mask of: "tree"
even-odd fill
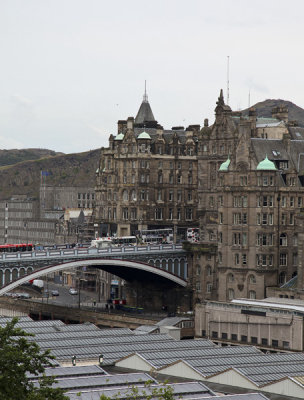
[[[27,340],[27,337],[32,335],[27,333],[20,328],[16,328],[17,318],[13,318],[4,328],[0,327],[0,400],[68,400],[69,398],[65,396],[63,390],[59,388],[52,388],[52,383],[56,380],[52,377],[47,377],[43,374],[46,366],[51,366],[51,360],[55,358],[50,355],[50,351],[41,351],[37,343]],[[39,385],[36,385],[29,379],[28,374],[33,374],[39,377]]]

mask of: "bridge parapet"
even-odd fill
[[[115,247],[110,247],[105,249],[89,248],[64,249],[52,250],[26,252],[8,253],[0,253],[0,263],[11,263],[20,262],[20,260],[46,260],[54,258],[62,258],[66,259],[84,256],[87,258],[89,256],[101,256],[108,257],[112,255],[119,256],[128,254],[129,255],[148,255],[159,254],[171,252],[185,253],[182,245],[173,245],[166,244],[162,245],[135,246]]]

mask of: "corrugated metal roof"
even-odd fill
[[[153,389],[169,387],[173,388],[173,393],[175,398],[186,398],[190,397],[194,398],[201,397],[209,397],[213,395],[213,392],[206,386],[200,382],[188,382],[184,383],[173,383],[165,385],[161,384],[156,385],[154,384],[148,387],[142,386],[137,386],[136,398],[145,398],[150,395],[152,395],[151,400],[159,397],[157,396],[153,396],[152,393]],[[108,389],[96,391],[81,392],[81,400],[99,400],[102,393],[109,398],[122,399],[129,398],[133,398],[132,393],[132,388],[126,386],[125,388]],[[70,392],[64,393],[69,396],[71,400],[79,400],[79,395],[78,398],[76,392],[68,391]]]
[[[85,366],[62,367],[57,366],[53,368],[45,368],[44,373],[47,376],[55,376],[59,378],[66,377],[64,378],[71,377],[79,376],[102,375],[107,375],[107,373],[100,367],[96,365],[89,365]],[[31,374],[27,374],[27,377],[34,380],[37,380],[37,375]]]

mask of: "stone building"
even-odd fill
[[[39,192],[41,208],[41,212],[44,213],[47,211],[53,211],[69,209],[73,208],[86,209],[94,208],[95,204],[95,195],[94,188],[86,187],[55,186],[43,184],[41,184]]]
[[[96,173],[97,179],[95,192],[96,196],[95,223],[101,236],[117,234],[119,236],[133,235],[141,229],[148,229],[173,228],[177,239],[184,239],[187,227],[198,226],[197,211],[197,159],[199,128],[196,124],[185,129],[181,127],[175,127],[170,130],[165,130],[155,121],[146,93],[136,118],[130,117],[125,121],[118,121],[118,131],[116,136],[110,135],[108,148],[102,148],[99,168]]]
[[[298,235],[302,228],[295,224],[295,217],[303,206],[304,186],[304,142],[303,129],[289,124],[286,116],[288,111],[283,107],[275,108],[273,118],[257,118],[255,110],[251,109],[247,117],[242,117],[239,113],[235,113],[224,103],[222,91],[215,110],[215,121],[212,127],[204,127],[201,131],[201,141],[198,154],[198,211],[200,223],[201,238],[204,242],[217,244],[217,299],[223,301],[239,297],[256,298],[264,298],[267,287],[280,285],[297,274],[298,264]],[[206,263],[200,267],[203,271],[206,267]]]
[[[303,337],[304,333],[304,326],[303,321],[304,311],[303,302],[298,300],[269,298],[261,300],[238,299],[231,302],[226,302],[208,301],[203,304],[199,304],[196,308],[195,325],[195,335],[212,339],[215,342],[223,345],[250,344],[258,347],[264,350],[273,349],[284,351],[304,351]]]

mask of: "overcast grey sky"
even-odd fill
[[[250,93],[251,104],[270,98],[282,98],[304,107],[303,60],[304,0],[218,0],[213,2],[202,0],[0,0],[0,50],[1,54],[0,103],[0,149],[40,147],[68,153],[85,151],[107,145],[109,135],[117,131],[117,120],[135,116],[141,103],[146,79],[149,101],[156,119],[167,129],[177,125],[202,124],[206,116],[213,123],[215,103],[222,87],[227,95],[227,56],[229,55],[230,98],[229,105],[235,110],[248,107]]]

